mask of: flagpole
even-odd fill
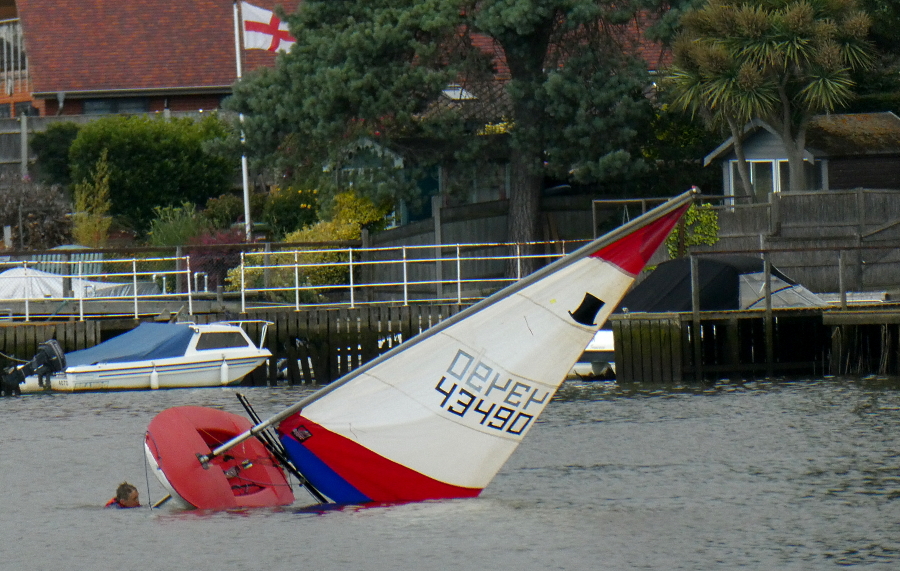
[[[248,161],[245,150],[246,140],[244,131],[242,126],[241,131],[242,158],[241,156],[242,178],[244,207],[245,229],[245,234],[247,242],[252,241],[252,227],[250,213],[249,181],[248,172]],[[235,47],[237,79],[239,82],[242,77],[242,64],[240,34],[239,14],[238,1],[233,2]],[[244,120],[242,112],[238,117],[242,125]]]

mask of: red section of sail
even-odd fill
[[[481,489],[456,486],[436,480],[384,457],[347,438],[332,432],[296,413],[277,426],[280,433],[290,436],[293,430],[300,427],[311,435],[301,442],[305,447],[348,483],[374,502],[403,502],[436,499],[474,497],[480,494]],[[433,450],[434,454],[440,454],[440,450]]]
[[[287,505],[293,503],[294,497],[282,470],[270,453],[256,437],[249,438],[203,466],[196,455],[207,455],[217,446],[250,429],[252,425],[246,418],[216,409],[194,406],[171,407],[158,414],[149,424],[145,439],[147,447],[170,484],[183,499],[198,509],[224,509]]]
[[[634,275],[640,273],[651,257],[663,242],[689,206],[687,205],[668,214],[648,225],[637,229],[624,237],[592,254],[592,256],[601,258],[615,265],[627,273]]]

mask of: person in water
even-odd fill
[[[113,507],[122,509],[127,508],[140,507],[139,497],[139,493],[136,487],[127,482],[123,482],[118,487],[116,491],[116,496],[107,502],[106,507]]]

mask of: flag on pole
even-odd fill
[[[287,23],[281,21],[272,11],[252,5],[246,2],[241,2],[241,8],[243,27],[244,49],[264,49],[270,51],[288,51],[297,40],[289,34]]]

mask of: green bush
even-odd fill
[[[717,211],[709,204],[698,205],[692,204],[685,214],[681,224],[677,224],[665,242],[670,258],[674,259],[685,253],[678,251],[681,240],[681,230],[683,223],[685,237],[683,244],[685,252],[691,245],[712,245],[718,242],[718,234],[719,228]]]
[[[208,200],[202,214],[207,220],[212,228],[222,230],[230,228],[233,224],[237,223],[244,215],[244,208],[243,199],[239,196],[232,194],[225,194],[209,199]]]
[[[83,126],[71,146],[69,154],[72,179],[78,181],[87,178],[105,148],[108,153],[111,214],[127,222],[138,232],[145,232],[148,228],[156,207],[167,207],[187,202],[204,204],[208,198],[222,194],[232,185],[237,164],[233,161],[207,153],[204,148],[209,141],[226,136],[226,126],[216,116],[208,116],[198,121],[188,118],[166,119],[162,117],[134,116],[111,116],[99,119]]]
[[[109,166],[105,149],[98,160],[90,181],[86,179],[74,186],[74,216],[72,232],[73,238],[77,244],[92,247],[100,247],[106,244],[112,219],[107,215],[110,209],[109,190]]]
[[[33,133],[29,142],[31,148],[37,157],[35,165],[35,178],[44,184],[67,186],[71,184],[69,151],[81,128],[78,124],[71,122],[51,123],[45,131]]]
[[[322,221],[287,235],[286,242],[322,242],[356,240],[360,238],[362,227],[383,221],[387,213],[384,208],[379,208],[370,200],[351,191],[337,195],[334,200],[331,220]],[[299,272],[299,286],[323,286],[349,283],[346,252],[322,247],[321,251],[305,253],[299,256],[297,262],[301,264],[324,264],[337,263],[337,266],[321,266],[313,268],[301,268]],[[269,287],[277,288],[282,287],[293,288],[296,281],[292,266],[269,271]],[[245,267],[244,280],[249,287],[263,287],[264,275],[262,268]],[[294,265],[294,255],[287,253],[273,253],[269,258],[269,265]],[[230,269],[226,281],[228,290],[239,290],[241,281],[240,267]],[[282,292],[283,295],[268,295],[271,300],[289,301],[293,299],[293,292]],[[320,299],[319,294],[313,290],[306,290],[306,299]],[[264,264],[263,257],[252,257],[254,263]]]
[[[193,204],[185,202],[180,206],[166,206],[154,208],[155,217],[150,223],[150,229],[148,233],[149,243],[154,246],[160,246],[169,247],[186,245],[202,234],[207,231],[208,225],[206,219],[197,212]]]
[[[298,189],[291,187],[279,187],[275,186],[268,194],[261,220],[268,225],[273,240],[280,240],[288,234],[316,222],[317,218],[317,191]]]

